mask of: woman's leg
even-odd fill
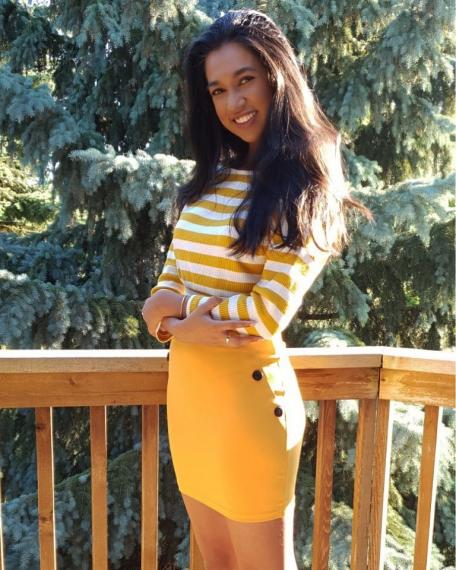
[[[183,500],[189,516],[196,539],[204,561],[206,570],[237,570],[235,555],[228,530],[226,517],[191,497],[182,494]]]
[[[294,500],[287,508],[284,516],[270,521],[255,523],[247,523],[228,520],[228,528],[236,556],[239,570],[298,570],[294,550],[293,534],[294,520],[294,509],[295,505]]]

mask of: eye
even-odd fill
[[[240,83],[241,85],[244,80],[245,80],[249,81],[255,78],[251,76],[245,76],[241,78]],[[216,96],[218,93],[216,92],[223,91],[222,89],[218,88],[211,93],[212,96]]]
[[[243,77],[242,77],[241,81],[239,82],[241,82],[245,79],[249,81],[252,79],[254,79],[254,77],[250,76],[245,76]]]

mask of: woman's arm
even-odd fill
[[[162,271],[155,286],[150,290],[150,295],[146,300],[142,310],[143,317],[148,327],[149,332],[153,335],[160,321],[166,316],[172,316],[179,317],[182,304],[182,300],[185,292],[185,286],[181,279],[177,270],[176,261],[174,252],[173,241],[171,241]]]
[[[234,319],[251,320],[258,321],[254,327],[249,327],[238,332],[256,335],[268,339],[285,329],[301,305],[304,296],[329,260],[330,254],[326,252],[322,252],[309,240],[306,246],[289,251],[285,249],[275,249],[272,242],[266,252],[266,261],[260,279],[253,287],[250,293],[237,293],[224,298],[222,302],[213,309],[210,314],[213,319],[221,321]],[[189,317],[201,304],[207,301],[208,296],[201,294],[191,294],[186,307],[185,316]],[[275,238],[275,242],[281,241],[280,238]]]
[[[149,333],[161,342],[166,342],[174,336],[173,332],[180,326],[179,337],[188,342],[198,342],[194,339],[203,339],[206,343],[219,345],[225,342],[225,332],[230,330],[236,332],[237,328],[247,327],[256,324],[256,320],[246,319],[233,319],[222,323],[213,319],[209,311],[224,299],[209,295],[201,307],[191,312],[195,318],[188,319],[187,311],[183,305],[185,290],[185,286],[178,272],[174,252],[172,241],[167,255],[164,267],[156,285],[151,289],[149,298],[147,298],[142,309],[142,315],[147,325]],[[241,336],[237,335],[231,341],[230,346],[240,346],[259,339],[257,335],[245,335]],[[181,308],[185,317],[182,321],[177,317],[181,317]]]
[[[210,311],[217,304],[221,302],[221,298],[212,297],[198,308],[192,315],[183,319],[178,319],[174,317],[164,317],[161,323],[160,332],[158,340],[163,343],[167,342],[175,337],[185,342],[209,344],[219,346],[227,346],[226,337],[229,336],[229,346],[234,348],[255,342],[262,339],[261,337],[252,335],[239,335],[236,330],[238,328],[255,325],[255,321],[228,321],[222,322],[214,320],[210,315]]]
[[[142,315],[147,325],[149,333],[154,336],[159,323],[163,320],[164,317],[180,317],[181,309],[184,295],[168,290],[162,289],[154,292],[154,293],[151,297],[147,298],[142,309]],[[163,322],[160,329],[164,329]]]
[[[166,316],[172,316],[179,317],[182,300],[183,295],[166,289],[160,289],[147,299],[146,299],[144,307],[148,306],[148,312],[159,320]]]

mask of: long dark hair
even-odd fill
[[[350,196],[344,177],[339,135],[322,110],[309,87],[291,46],[284,34],[267,15],[252,9],[230,10],[215,21],[187,48],[184,59],[186,128],[192,147],[195,163],[191,179],[179,188],[175,203],[179,215],[185,205],[196,201],[211,185],[223,181],[229,175],[229,168],[241,164],[247,155],[249,145],[224,127],[218,119],[207,86],[205,71],[205,59],[210,52],[229,42],[237,42],[255,55],[265,68],[273,93],[266,123],[254,162],[250,191],[235,213],[233,222],[239,236],[231,246],[233,253],[254,255],[260,245],[278,230],[282,241],[278,247],[296,248],[307,245],[310,237],[320,249],[339,255],[348,240],[345,215],[346,207],[355,207],[371,220],[373,215],[368,208]],[[239,214],[248,199],[252,201],[244,224],[239,221]],[[315,229],[320,238],[324,236],[328,249],[322,247],[315,235]]]

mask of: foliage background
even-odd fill
[[[350,222],[352,240],[341,259],[335,260],[317,280],[283,337],[289,346],[389,345],[440,350],[454,349],[454,164],[450,161],[454,134],[453,5],[443,0],[265,1],[87,0],[30,3],[0,0],[0,347],[5,348],[158,348],[157,342],[147,334],[139,310],[160,273],[173,230],[172,202],[178,185],[187,178],[193,165],[183,122],[181,62],[184,47],[222,11],[247,6],[265,11],[280,25],[292,43],[318,99],[342,134],[347,172],[354,194],[375,212],[375,224],[353,216]],[[38,569],[34,410],[0,410],[2,505],[7,569]],[[87,408],[54,409],[57,534],[59,565],[69,569],[90,568],[90,463]],[[140,420],[138,407],[109,408],[109,539],[111,568],[138,567]],[[386,569],[412,567],[423,408],[395,404],[395,420],[388,517]],[[354,452],[358,402],[339,401],[337,413],[330,568],[349,568]],[[175,481],[167,440],[165,408],[160,407],[160,569],[188,567],[188,521]],[[432,568],[454,568],[454,410],[444,410]],[[306,401],[308,419],[297,487],[295,545],[299,568],[310,568],[318,404]]]

